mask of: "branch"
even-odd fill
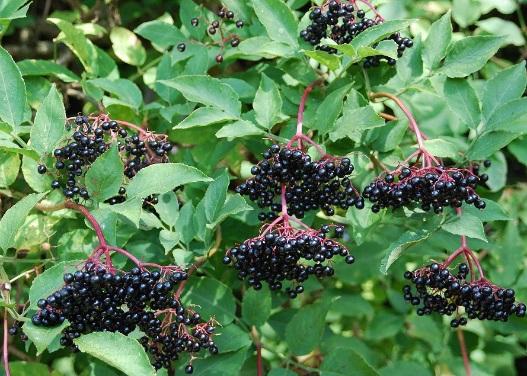
[[[464,336],[463,330],[462,329],[458,327],[457,331],[457,335],[460,347],[464,365],[466,376],[471,376],[471,368],[465,341]]]

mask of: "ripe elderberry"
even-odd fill
[[[485,208],[486,204],[475,191],[479,184],[486,182],[489,177],[485,174],[479,175],[479,170],[477,166],[462,169],[437,166],[422,168],[414,166],[408,167],[404,166],[392,173],[388,173],[369,184],[363,191],[363,196],[373,203],[372,210],[376,212],[383,208],[413,207],[417,205],[423,210],[428,211],[432,210],[436,213],[442,212],[445,207],[459,208],[464,203],[471,204],[480,209]]]
[[[44,299],[40,299],[37,303],[39,310],[32,318],[33,325],[48,327],[55,327],[68,320],[69,324],[62,333],[59,343],[73,351],[79,351],[72,340],[84,334],[99,331],[119,332],[127,335],[138,328],[145,334],[139,341],[150,355],[155,368],[171,368],[173,362],[184,352],[195,354],[204,349],[208,349],[210,353],[215,354],[219,351],[211,338],[215,329],[212,321],[204,322],[198,313],[185,307],[174,293],[176,285],[187,278],[187,274],[184,270],[176,268],[150,272],[136,267],[125,273],[119,273],[88,261],[83,269],[72,273],[66,273],[63,277],[65,284],[62,288]]]
[[[365,18],[365,12],[354,2],[340,1],[332,0],[324,3],[322,7],[317,7],[312,10],[309,15],[311,23],[307,28],[301,31],[300,37],[318,49],[332,54],[337,53],[337,49],[320,43],[325,38],[331,38],[336,44],[349,44],[355,37],[373,26],[381,24],[384,20],[380,14],[373,8],[375,15],[374,19]],[[413,46],[413,41],[409,38],[402,37],[399,33],[394,33],[385,40],[393,40],[398,46],[397,52],[400,58],[403,54],[404,50]],[[379,66],[381,61],[385,61],[390,65],[394,65],[396,60],[386,56],[375,56],[367,57],[364,62],[364,68]]]
[[[67,123],[66,127],[72,132],[70,138],[64,141],[62,145],[53,151],[54,165],[51,169],[43,165],[38,165],[37,170],[40,174],[49,173],[53,175],[54,179],[51,184],[52,189],[61,189],[67,198],[77,198],[88,199],[89,195],[87,190],[83,185],[82,179],[90,166],[98,157],[108,150],[114,140],[117,139],[118,150],[125,166],[125,175],[129,178],[133,178],[137,172],[143,168],[152,164],[168,161],[167,155],[173,148],[172,144],[166,141],[166,137],[152,134],[145,131],[132,135],[116,121],[108,119],[105,115],[93,118],[82,115],[78,115],[74,120],[74,124]]]
[[[242,244],[228,250],[224,258],[224,264],[231,264],[238,272],[238,277],[243,280],[247,280],[248,284],[257,290],[261,289],[263,282],[267,282],[271,290],[281,290],[283,285],[287,283],[286,292],[290,298],[294,298],[305,290],[301,284],[312,275],[322,278],[334,275],[334,269],[327,264],[335,256],[344,257],[346,263],[351,264],[355,261],[344,246],[335,240],[329,238],[330,227],[325,225],[319,231],[311,230],[297,230],[289,226],[289,222],[285,221],[278,229],[270,225],[260,236],[246,240]],[[342,227],[336,226],[334,236],[339,237],[343,232]]]
[[[411,304],[418,307],[417,315],[430,315],[435,312],[447,316],[456,316],[451,322],[451,327],[456,327],[466,325],[469,319],[501,321],[506,321],[513,315],[524,318],[526,311],[526,306],[522,303],[515,303],[515,290],[501,288],[484,279],[470,281],[466,280],[470,268],[464,263],[459,265],[457,274],[451,273],[449,269],[441,264],[434,263],[415,271],[406,271],[404,277],[412,282],[415,287],[406,284],[403,288],[404,299]]]
[[[359,209],[364,208],[364,202],[350,181],[349,176],[353,171],[354,167],[348,158],[325,157],[318,161],[313,161],[309,155],[297,148],[281,147],[275,144],[270,147],[263,155],[265,159],[252,168],[251,172],[255,177],[248,180],[237,187],[236,191],[242,195],[246,195],[252,200],[258,203],[259,207],[272,209],[270,213],[260,213],[260,220],[275,218],[280,209],[279,197],[283,183],[286,189],[287,211],[291,214],[301,219],[307,211],[322,209],[326,215],[333,215],[335,211],[334,207],[345,209],[353,206]]]

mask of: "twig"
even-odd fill
[[[9,359],[9,350],[8,339],[9,335],[8,330],[8,313],[7,309],[4,310],[3,325],[3,362],[4,364],[5,376],[10,376]]]
[[[66,209],[67,208],[80,212],[92,226],[95,232],[99,242],[100,248],[108,248],[108,245],[103,233],[102,229],[97,221],[93,215],[89,212],[87,208],[81,205],[75,203],[71,201],[66,201],[64,205]]]
[[[253,340],[253,342],[256,348],[257,358],[257,376],[263,376],[262,352],[262,344],[260,339],[259,334],[255,326],[252,326],[251,332],[251,336]]]
[[[464,334],[462,329],[458,327],[457,331],[457,335],[460,347],[464,365],[465,371],[466,376],[471,376],[471,368],[465,341]]]

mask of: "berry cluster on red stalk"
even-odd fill
[[[508,288],[504,288],[497,286],[486,278],[482,267],[473,251],[468,247],[466,237],[461,235],[461,246],[456,250],[442,263],[433,263],[413,271],[406,271],[404,277],[412,282],[415,288],[406,284],[403,288],[404,299],[413,305],[418,307],[417,314],[421,316],[436,313],[449,316],[455,316],[450,323],[451,327],[455,328],[466,325],[469,319],[501,321],[506,322],[511,316],[524,317],[527,309],[525,304],[515,302],[515,290]],[[457,274],[452,273],[449,268],[460,256],[464,256],[466,263],[459,264]],[[462,211],[458,209],[458,215]]]
[[[142,262],[126,250],[108,244],[98,223],[85,207],[67,200],[64,207],[81,212],[95,230],[99,243],[90,256],[74,273],[66,273],[63,277],[65,284],[54,293],[37,301],[38,311],[32,316],[32,323],[37,326],[54,327],[61,325],[67,320],[69,324],[64,329],[59,343],[73,351],[79,351],[73,340],[85,334],[102,331],[119,332],[127,336],[137,328],[145,334],[139,340],[151,358],[151,362],[156,369],[165,368],[173,371],[175,362],[185,353],[189,354],[190,359],[185,368],[186,373],[193,373],[192,361],[203,349],[212,354],[218,354],[218,349],[213,340],[213,335],[216,323],[214,319],[203,320],[200,314],[192,307],[185,307],[181,301],[180,296],[186,281],[193,270],[188,271],[176,265],[163,266],[153,263]],[[129,271],[125,272],[114,268],[111,257],[112,253],[122,254],[136,265]]]
[[[316,7],[310,12],[309,17],[312,23],[307,28],[301,31],[300,37],[318,49],[333,54],[339,51],[335,48],[321,43],[323,39],[330,37],[337,44],[347,44],[364,31],[372,27],[383,23],[384,19],[374,6],[367,0],[327,0],[320,7]],[[397,45],[397,56],[401,57],[406,48],[411,48],[414,42],[409,38],[402,37],[399,33],[394,33],[384,40],[393,40]],[[363,67],[368,68],[379,66],[382,61],[386,61],[390,65],[395,65],[396,61],[394,58],[381,55],[365,57]],[[361,8],[361,3],[366,6],[366,11],[372,11],[374,18],[367,18],[365,10]],[[378,43],[372,46],[377,47]]]
[[[299,105],[296,135],[284,146],[274,145],[263,154],[265,159],[251,170],[255,176],[239,186],[237,191],[248,196],[262,207],[271,207],[271,213],[260,213],[260,220],[274,220],[262,227],[259,236],[245,240],[242,244],[227,250],[224,260],[224,264],[232,264],[237,271],[240,279],[248,281],[249,285],[258,290],[262,287],[262,282],[267,282],[272,290],[280,290],[286,281],[293,281],[285,288],[289,297],[294,298],[304,291],[302,283],[312,275],[321,278],[334,275],[334,269],[329,263],[336,256],[343,257],[348,264],[352,264],[355,259],[343,245],[328,236],[333,226],[335,239],[343,236],[343,226],[334,226],[324,225],[320,230],[314,230],[299,220],[307,210],[322,209],[330,216],[335,212],[332,206],[363,208],[363,201],[347,176],[354,170],[348,158],[339,158],[326,154],[320,146],[303,133],[303,116],[306,101],[315,83],[305,89]],[[312,161],[306,150],[306,146],[314,146],[322,157],[319,161]],[[280,198],[279,204],[273,201],[278,197]]]
[[[61,189],[67,198],[79,198],[87,200],[91,197],[84,184],[83,178],[92,163],[115,143],[124,164],[125,176],[131,179],[143,168],[153,164],[168,162],[168,155],[173,148],[172,144],[167,141],[167,136],[155,134],[129,122],[110,119],[107,114],[101,114],[97,116],[87,116],[80,114],[75,117],[69,118],[65,128],[72,133],[69,138],[61,142],[61,146],[55,149],[49,166],[42,164],[37,167],[39,174],[50,174],[54,179],[51,184],[52,189]],[[119,199],[110,200],[110,203],[122,202],[125,195],[125,189],[121,188]]]
[[[385,172],[366,187],[363,192],[363,196],[373,203],[372,210],[377,212],[384,208],[395,208],[406,207],[413,208],[418,206],[425,211],[432,210],[436,213],[441,213],[445,207],[460,208],[464,203],[473,205],[479,209],[483,209],[486,205],[476,192],[478,185],[485,183],[488,179],[487,174],[480,174],[479,165],[475,164],[460,168],[452,167],[446,167],[441,159],[434,156],[426,149],[424,141],[428,138],[419,128],[413,116],[399,98],[387,93],[378,93],[370,95],[372,99],[385,97],[393,100],[401,109],[408,118],[410,130],[416,134],[418,149],[406,159],[392,172],[383,167]],[[490,161],[485,161],[485,167],[490,167]]]

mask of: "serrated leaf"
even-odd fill
[[[427,139],[429,140],[424,140],[424,144],[427,150],[433,155],[437,157],[444,158],[450,158],[454,159],[458,157],[461,151],[459,145],[444,139]]]
[[[357,52],[358,56],[362,58],[372,56],[379,56],[377,55],[386,56],[395,59],[398,57],[397,48],[397,44],[392,40],[381,40],[375,48],[367,46],[362,46],[358,48]]]
[[[156,211],[159,216],[164,223],[170,226],[175,226],[179,216],[179,202],[177,196],[174,192],[170,191],[158,197],[158,202],[155,206]]]
[[[15,237],[19,229],[25,221],[29,213],[33,208],[47,193],[37,193],[26,196],[6,211],[0,221],[0,248],[5,252],[14,245]]]
[[[81,80],[80,77],[62,65],[49,60],[44,60],[29,59],[16,62],[21,72],[22,76],[47,76],[51,75],[67,83],[72,82],[78,82]]]
[[[175,129],[188,129],[198,127],[202,127],[219,123],[231,120],[236,120],[237,117],[226,113],[220,109],[213,107],[200,107],[195,110],[191,113],[182,121],[177,125],[172,128]]]
[[[495,132],[489,132],[479,137],[471,146],[466,156],[471,160],[482,160],[487,158],[493,154],[497,151],[506,146],[512,141],[516,138],[520,136],[520,134],[503,131],[499,131]]]
[[[499,49],[503,45],[504,37],[488,36],[469,36],[452,43],[452,45],[448,52],[441,71],[451,78],[464,77],[481,69],[485,64]]]
[[[269,288],[266,286],[258,291],[251,288],[246,291],[243,296],[242,309],[242,317],[249,325],[253,325],[258,327],[263,325],[267,320],[271,314],[272,302],[271,294]]]
[[[20,125],[23,122],[26,103],[26,92],[25,85],[18,67],[9,53],[5,49],[0,46],[0,119],[7,123],[13,127]]]
[[[215,376],[238,375],[242,375],[241,370],[249,354],[248,348],[243,348],[238,351],[225,354],[221,354],[208,357],[204,359],[196,359],[192,362],[195,368],[193,375],[198,376]]]
[[[136,197],[140,198],[144,198],[153,194],[162,194],[172,190],[177,187],[194,182],[207,182],[212,180],[196,168],[180,163],[165,163],[163,164],[155,164],[141,169],[130,183],[127,189],[128,197],[132,198]]]
[[[307,56],[315,60],[321,64],[326,66],[333,71],[338,69],[341,65],[339,56],[334,54],[330,54],[327,52],[319,50],[309,50],[304,52]]]
[[[500,221],[508,221],[512,219],[510,215],[497,203],[489,199],[485,199],[486,206],[484,210],[477,209],[473,205],[467,206],[463,209],[464,212],[472,215],[478,218],[483,222]]]
[[[60,325],[56,327],[46,327],[36,326],[30,321],[24,324],[23,329],[24,333],[28,336],[29,340],[34,344],[37,350],[37,355],[41,354],[47,350],[51,352],[49,348],[51,347],[50,345],[60,337],[62,333],[63,329],[70,325],[67,320]]]
[[[347,85],[338,89],[337,89],[325,96],[324,100],[320,103],[319,108],[324,110],[316,111],[315,120],[311,126],[311,128],[319,131],[325,134],[329,133],[333,128],[338,117],[342,111],[344,103],[344,99],[351,89],[351,85]]]
[[[486,130],[491,131],[503,131],[520,134],[527,133],[527,96],[519,99],[509,102],[499,107],[487,121]]]
[[[282,99],[278,87],[274,81],[264,74],[262,73],[259,87],[255,95],[253,105],[256,121],[262,126],[269,129],[279,120],[282,107]]]
[[[96,86],[101,89],[114,95],[124,104],[137,111],[141,106],[143,102],[142,94],[138,86],[130,80],[124,79],[116,79],[98,78],[87,81],[87,82]]]
[[[121,159],[117,145],[113,144],[105,153],[98,157],[88,170],[85,176],[86,187],[91,197],[95,198],[97,201],[102,202],[116,195],[121,187],[124,177],[124,166]]]
[[[194,211],[194,207],[191,201],[189,201],[180,209],[180,213],[175,225],[175,230],[181,235],[181,239],[183,243],[188,244],[193,239],[196,234],[193,221]]]
[[[404,232],[397,240],[390,244],[384,252],[385,255],[381,261],[380,270],[383,274],[387,274],[388,270],[391,266],[402,254],[405,250],[427,239],[432,233],[431,231],[423,229],[418,229],[414,231],[411,230]]]
[[[146,376],[150,375],[154,376],[155,372],[141,344],[136,340],[120,333],[104,332],[93,332],[82,336],[74,340],[74,342],[82,353],[86,353],[106,363],[128,375],[142,375]]]
[[[110,33],[110,39],[112,43],[112,47],[115,54],[120,60],[130,65],[136,66],[140,66],[144,64],[146,59],[146,52],[141,42],[134,33],[127,29],[122,27],[113,27]]]
[[[441,61],[446,55],[448,47],[451,41],[452,35],[451,12],[449,11],[439,19],[433,23],[430,28],[428,36],[423,46],[423,60],[426,66],[431,69],[438,67]]]
[[[371,106],[367,106],[351,109],[345,109],[342,116],[337,120],[334,129],[330,134],[330,138],[333,142],[346,137],[356,141],[360,138],[360,134],[365,130],[379,127],[385,125],[385,121],[379,116]]]
[[[227,170],[224,170],[221,175],[220,175],[212,182],[209,185],[203,199],[204,203],[205,212],[208,223],[212,223],[217,217],[221,209],[224,205],[229,184],[229,178]]]
[[[229,86],[218,79],[209,76],[199,75],[190,75],[188,76],[180,76],[176,79],[172,80],[163,80],[158,82],[164,85],[178,90],[187,100],[218,108],[235,117],[239,117],[241,112],[241,103],[236,92]]]
[[[475,91],[468,81],[461,79],[455,79],[447,78],[445,81],[443,91],[448,106],[465,125],[474,130],[479,125],[481,118],[479,101]]]
[[[350,348],[336,348],[325,357],[321,367],[321,376],[345,376],[349,375],[350,370],[353,370],[353,376],[379,376],[379,374],[363,357],[354,350]]]
[[[314,304],[303,306],[292,318],[287,325],[285,333],[285,339],[288,345],[290,353],[297,355],[304,355],[309,353],[317,347],[320,343],[324,330],[326,326],[325,319],[331,303],[327,298]]]
[[[134,30],[135,33],[147,39],[156,45],[162,48],[173,46],[185,41],[187,38],[183,34],[176,26],[160,20],[155,20],[151,21],[148,21],[141,24]]]
[[[83,262],[81,261],[65,261],[60,263],[59,263],[46,270],[35,278],[29,290],[30,309],[36,309],[38,300],[46,298],[62,287],[64,285],[63,274],[77,270],[77,266]]]
[[[396,32],[406,28],[412,23],[412,20],[390,20],[379,24],[367,29],[359,34],[352,40],[351,45],[356,51],[360,47],[367,46],[371,46],[376,43]]]
[[[66,132],[65,130],[66,116],[64,105],[61,96],[54,84],[39,108],[35,117],[34,125],[31,129],[31,146],[42,156],[51,152],[64,136]]]
[[[481,20],[476,23],[478,27],[486,32],[496,35],[503,36],[505,37],[506,42],[516,46],[521,46],[525,45],[525,39],[519,26],[517,26],[514,22],[508,21],[498,17],[492,17]]]
[[[521,62],[498,73],[486,82],[483,90],[482,103],[482,111],[484,119],[489,119],[499,107],[513,100],[520,98],[525,91],[527,84],[526,62]]]
[[[294,14],[286,3],[280,0],[252,0],[252,4],[255,12],[259,20],[265,28],[270,38],[275,41],[282,42],[294,47],[298,47],[298,24]]]
[[[0,19],[12,20],[13,19],[25,18],[27,13],[28,9],[32,2],[29,0],[11,0],[9,1],[2,1],[0,4]]]
[[[214,341],[221,353],[225,353],[235,351],[248,346],[253,342],[249,336],[249,333],[233,323],[223,327],[218,328],[215,333]]]
[[[215,221],[207,226],[211,229],[215,227],[228,217],[253,209],[245,200],[242,196],[238,194],[228,195],[223,206],[220,211],[215,220]]]
[[[479,218],[471,214],[465,212],[461,215],[452,220],[442,225],[442,229],[450,233],[457,235],[464,235],[471,238],[479,239],[485,242],[487,242],[482,222]]]
[[[253,136],[264,135],[265,132],[249,121],[244,120],[240,120],[233,123],[224,126],[215,134],[217,138],[226,138],[231,139],[249,136]]]
[[[236,307],[235,301],[231,289],[219,281],[208,277],[201,278],[186,291],[183,299],[186,304],[190,302],[200,307],[200,313],[205,317],[210,317],[214,316],[217,321],[222,325],[227,325],[233,321]]]

